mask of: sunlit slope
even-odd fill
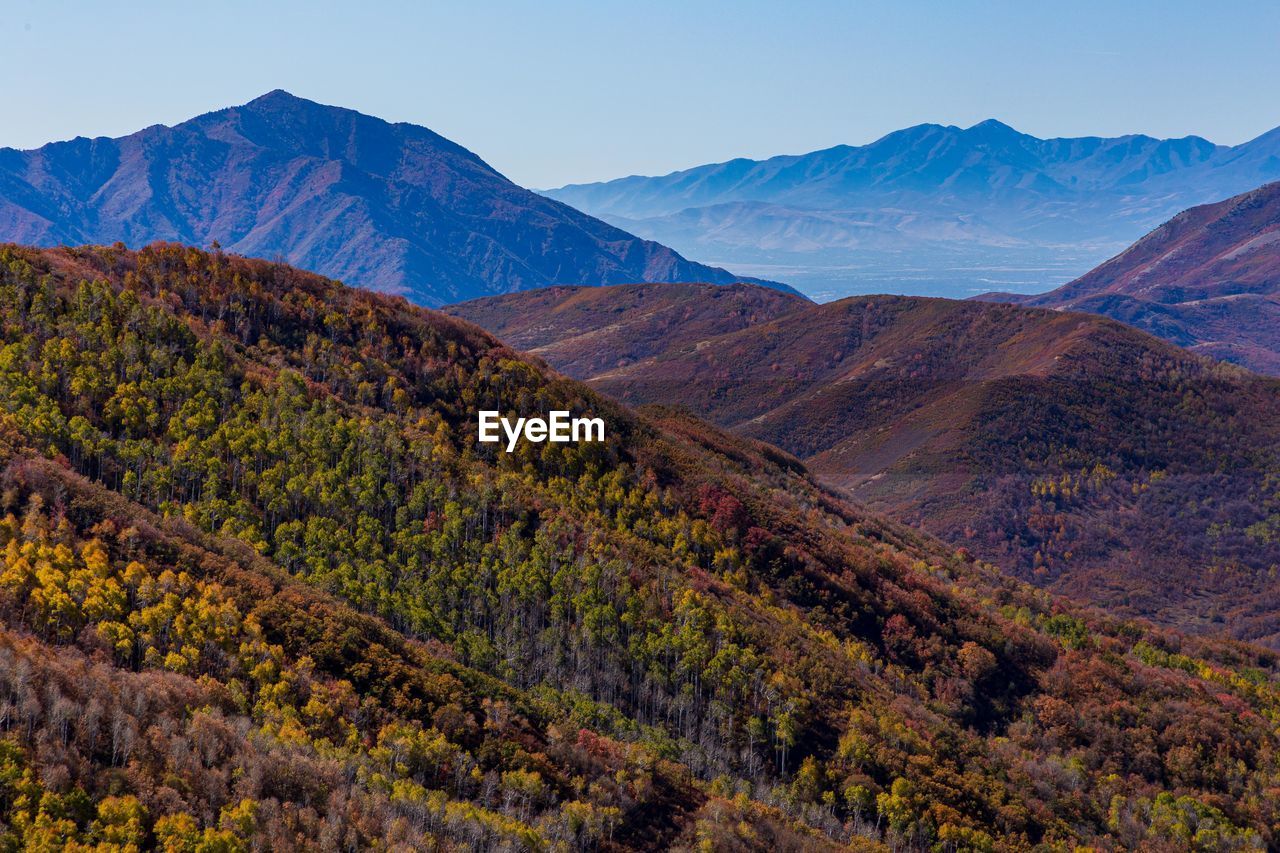
[[[4,611],[8,641],[32,662],[11,670],[9,745],[8,829],[98,840],[139,827],[146,839],[222,832],[261,847],[390,844],[435,835],[450,845],[812,848],[827,843],[1024,848],[1040,843],[1182,844],[1191,836],[1250,847],[1270,842],[1276,821],[1276,661],[1269,651],[1188,639],[1065,605],[931,539],[869,514],[815,483],[793,457],[667,409],[635,414],[459,321],[284,267],[168,245],[140,252],[3,250],[0,397],[6,428]],[[147,680],[173,686],[146,762],[113,755],[110,739],[73,726],[79,707],[22,692],[29,676],[61,669],[64,682],[142,694]],[[524,443],[512,454],[474,442],[478,407],[516,415],[561,408],[605,418],[606,442],[578,445]],[[220,789],[200,767],[221,767],[214,748],[264,756]],[[341,779],[337,795],[312,779]]]

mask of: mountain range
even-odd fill
[[[1223,630],[1274,645],[1280,643],[1280,584],[1275,575],[1280,553],[1280,382],[1194,355],[1149,335],[1096,315],[978,302],[909,297],[855,297],[820,305],[745,284],[731,288],[643,286],[553,289],[478,300],[448,309],[627,404],[677,404],[737,433],[771,443],[799,457],[819,478],[898,520],[916,524],[1028,581],[1128,614],[1155,619],[1188,631]]]
[[[677,849],[792,850],[1266,849],[1280,825],[1280,663],[1273,652],[1228,640],[1190,637],[1106,615],[1034,589],[935,539],[878,517],[817,483],[793,456],[666,408],[637,413],[511,349],[471,324],[278,264],[175,245],[145,248],[0,249],[0,835],[4,847],[40,849]],[[524,415],[559,407],[605,420],[604,442],[520,446],[511,454],[474,441],[477,407]],[[759,311],[775,297],[736,291],[725,304]],[[1015,314],[1027,310],[971,304],[964,311]]]
[[[1049,293],[1033,296],[988,293],[979,298],[1105,314],[1200,353],[1243,365],[1259,372],[1280,376],[1280,183],[1272,183],[1234,197],[1181,212],[1122,253],[1083,276]]]
[[[809,295],[826,299],[857,293],[896,293],[965,297],[988,291],[1041,292],[1081,275],[1184,208],[1225,198],[1280,178],[1280,128],[1237,146],[1217,145],[1198,137],[1159,139],[1143,135],[1042,139],[1019,132],[998,121],[988,120],[967,128],[926,124],[893,132],[865,146],[841,145],[811,153],[758,160],[740,159],[687,169],[658,177],[637,176],[547,190],[547,195],[688,254],[756,274],[785,279]]]
[[[592,284],[640,281],[702,281],[725,284],[738,279],[724,270],[693,263],[667,247],[650,242],[515,185],[474,154],[424,127],[386,122],[350,110],[325,106],[276,90],[242,106],[216,111],[171,127],[155,126],[119,139],[81,138],[28,151],[0,148],[0,240],[41,245],[124,243],[135,248],[158,240],[212,246],[250,256],[284,260],[361,287],[401,295],[428,306],[550,284]]]
[[[1032,303],[862,295],[819,305],[784,287],[751,284],[512,184],[470,152],[429,131],[273,92],[246,105],[128,136],[0,151],[0,236],[61,248],[0,244],[0,849],[868,850],[1275,850],[1280,836],[1280,382],[1206,354],[1273,370],[1277,184],[1179,215],[1097,270]],[[914,267],[918,286],[991,290],[1000,264],[1050,278],[1190,202],[1257,185],[1279,169],[1277,132],[1233,149],[1198,139],[1037,140],[991,120],[967,129],[918,126],[865,146],[562,190],[641,230],[655,228],[838,289],[856,250],[862,283]],[[601,419],[601,440],[496,446],[475,441],[479,410],[520,418],[560,410]]]

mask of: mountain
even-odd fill
[[[983,303],[907,297],[858,297],[819,306],[772,300],[773,312],[718,325],[716,315],[737,312],[733,302],[706,287],[686,290],[685,304],[667,313],[691,318],[638,350],[626,332],[593,334],[586,314],[547,304],[558,298],[567,306],[594,305],[598,330],[629,329],[640,300],[636,288],[568,289],[479,300],[448,309],[486,327],[627,404],[676,403],[737,433],[770,442],[804,460],[819,477],[875,509],[924,528],[1021,578],[1130,615],[1152,618],[1188,631],[1227,630],[1238,636],[1280,645],[1280,535],[1280,382],[1203,359],[1136,330],[1094,315]]]
[[[470,324],[280,265],[162,244],[138,251],[0,248],[0,832],[5,847],[217,849],[1000,849],[1263,849],[1277,842],[1280,767],[1280,661],[1273,652],[1227,640],[1183,636],[1083,608],[1026,586],[929,537],[876,517],[817,484],[792,456],[667,409],[635,413],[505,346]],[[475,441],[476,410],[491,407],[512,416],[562,408],[604,419],[603,442],[519,445],[512,454]]]
[[[1280,375],[1280,183],[1273,183],[1225,200],[1184,211],[1093,271],[1047,294],[1031,297],[989,293],[984,299],[1006,299],[1024,304],[1093,312],[1110,316],[1194,351],[1243,365],[1258,372]]]
[[[1141,136],[1040,139],[991,119],[968,128],[925,124],[897,131],[863,147],[843,145],[806,154],[705,165],[658,177],[636,176],[545,191],[547,195],[679,250],[760,275],[782,276],[808,294],[827,299],[858,293],[885,292],[963,297],[987,291],[1041,292],[1085,272],[1181,209],[1247,190],[1280,177],[1280,128],[1239,146],[1218,146],[1198,137],[1163,139]]]
[[[0,148],[0,239],[42,245],[124,242],[135,247],[155,241],[178,241],[286,261],[362,287],[399,294],[428,305],[554,284],[693,281],[728,284],[739,279],[724,270],[693,263],[667,247],[646,241],[513,184],[474,154],[427,129],[409,124],[396,124],[275,91],[244,105],[210,113],[171,127],[155,126],[120,139],[77,139],[27,151]]]

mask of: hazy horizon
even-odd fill
[[[521,185],[540,188],[640,174],[654,175],[738,157],[760,158],[870,142],[894,130],[924,122],[967,126],[992,117],[1034,136],[1197,135],[1223,145],[1240,144],[1280,124],[1280,111],[1262,81],[1280,75],[1280,7],[1239,1],[1213,11],[1193,3],[1077,4],[1068,10],[1003,6],[812,2],[782,9],[766,3],[658,4],[641,9],[613,3],[497,4],[479,10],[436,5],[384,4],[375,15],[347,3],[251,5],[231,2],[220,15],[201,14],[150,2],[109,10],[79,2],[48,4],[8,0],[0,24],[11,57],[0,72],[10,102],[0,146],[26,149],[79,136],[121,136],[155,124],[169,125],[282,88],[303,98],[426,126],[470,149]]]

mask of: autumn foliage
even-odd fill
[[[118,248],[0,251],[0,614],[0,792],[6,845],[194,849],[434,846],[458,849],[726,848],[1017,849],[1045,846],[1256,848],[1275,843],[1278,831],[1280,678],[1273,653],[1234,643],[1187,638],[1064,604],[917,533],[871,516],[818,485],[788,455],[665,409],[635,414],[515,353],[470,325],[284,267],[172,245],[131,253]],[[473,441],[477,407],[521,415],[558,408],[607,418],[604,443],[522,445],[510,455]]]

